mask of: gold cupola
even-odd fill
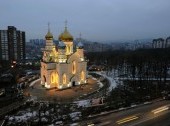
[[[63,42],[72,41],[73,41],[73,37],[69,32],[67,29],[67,26],[65,26],[64,32],[61,33],[58,38],[60,42],[61,41],[65,41]]]
[[[48,31],[45,37],[47,41],[48,40],[52,40],[53,38],[53,36],[51,32],[50,31],[50,27],[48,23]]]

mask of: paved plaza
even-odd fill
[[[86,97],[88,95],[96,91],[100,88],[99,85],[98,83],[97,85],[97,80],[90,78],[89,78],[87,82],[89,83],[80,86],[76,86],[66,89],[62,90],[54,89],[50,89],[50,90],[43,87],[42,86],[40,83],[40,80],[36,81],[34,85],[27,90],[27,94],[28,92],[32,97],[37,98],[38,101],[42,101],[59,102],[69,102],[75,100],[81,99]]]

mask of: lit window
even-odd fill
[[[59,80],[58,74],[59,73],[55,72],[55,81],[57,85]]]
[[[66,84],[66,74],[63,74],[63,84]]]
[[[74,60],[72,63],[72,73],[75,74],[76,72],[76,62]]]
[[[54,83],[58,84],[58,73],[56,72],[52,72],[51,75],[51,83],[54,84]]]
[[[81,81],[84,81],[85,77],[84,72],[83,70],[81,73]]]

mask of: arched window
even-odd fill
[[[52,72],[50,76],[51,80],[52,85],[54,82],[55,84],[55,72]]]
[[[59,76],[58,78],[58,73],[56,72],[52,72],[50,76],[51,76],[51,82],[52,84],[57,83],[58,85]]]
[[[59,73],[55,72],[55,80],[56,84],[58,84],[59,78],[58,74]]]
[[[85,79],[85,75],[83,70],[81,73],[81,81],[84,81]]]
[[[66,84],[66,74],[63,74],[63,84]]]
[[[76,72],[76,62],[74,60],[72,63],[72,73],[75,74]]]

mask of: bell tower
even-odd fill
[[[84,61],[84,46],[81,41],[81,32],[80,34],[79,41],[76,47],[76,50],[80,57],[81,61]]]
[[[52,59],[51,54],[52,52],[55,48],[55,46],[53,42],[53,36],[51,32],[50,31],[50,25],[48,22],[48,31],[45,37],[46,45],[45,43],[45,48],[43,50],[43,61],[48,62],[50,62]]]

